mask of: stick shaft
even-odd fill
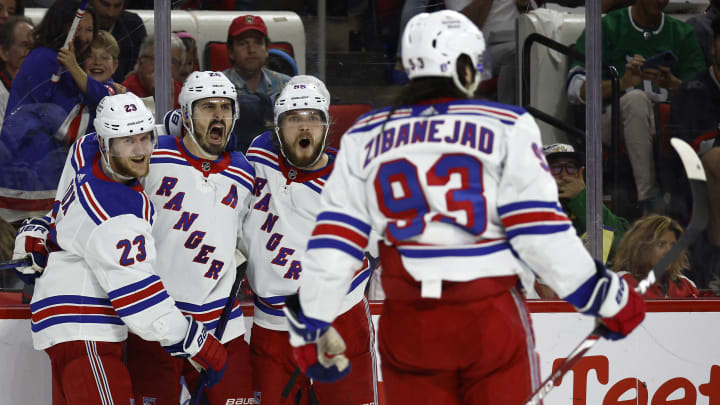
[[[0,270],[11,270],[20,267],[24,267],[32,265],[32,263],[31,259],[26,257],[22,259],[12,260],[5,262],[0,263]]]
[[[74,39],[77,28],[80,22],[83,18],[86,11],[88,0],[83,0],[75,14],[74,18],[69,30],[62,49],[68,49],[70,44]],[[62,73],[62,66],[58,66],[58,69],[56,73],[52,75],[51,80],[52,83],[57,83],[59,80]]]
[[[234,305],[243,278],[244,278],[248,262],[246,261],[236,269],[236,279],[233,284],[230,294],[221,314],[214,334],[217,339],[221,341],[225,329]],[[198,405],[203,389],[207,383],[207,372],[203,370],[192,392],[190,403],[192,405]]]

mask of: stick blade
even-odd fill
[[[673,138],[670,140],[671,144],[678,154],[689,179],[694,180],[706,181],[706,177],[705,172],[699,157],[693,148],[686,142],[678,138]]]
[[[704,168],[699,157],[693,148],[684,141],[678,138],[672,138],[671,143],[680,157],[689,181],[693,201],[692,216],[686,229],[675,244],[661,259],[654,267],[648,277],[654,273],[654,278],[659,281],[663,280],[664,274],[672,262],[700,236],[707,226],[708,218],[708,201],[706,179]],[[647,280],[643,280],[638,286],[646,289],[653,283],[642,283]],[[664,286],[660,286],[662,293],[666,292]]]

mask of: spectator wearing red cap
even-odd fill
[[[230,62],[232,66],[223,72],[235,85],[239,95],[259,93],[267,95],[279,92],[289,80],[289,76],[271,70],[264,67],[268,58],[270,41],[268,37],[267,27],[261,17],[252,15],[243,15],[233,20],[228,31],[227,45]]]

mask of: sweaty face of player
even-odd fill
[[[155,142],[154,136],[152,132],[146,132],[146,133],[111,139],[108,151],[111,167],[114,172],[123,176],[137,178],[146,176],[149,170],[149,166],[150,156],[154,148]]]
[[[200,147],[208,153],[212,155],[219,155],[223,153],[232,127],[233,112],[234,112],[232,101],[228,98],[216,97],[198,100],[193,105],[193,113],[192,118],[195,138]]]
[[[293,110],[283,114],[279,121],[279,133],[283,151],[287,159],[294,165],[300,168],[315,169],[312,166],[323,151],[324,146],[323,142],[327,128],[327,124],[321,112],[317,110],[307,109]]]

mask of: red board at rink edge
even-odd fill
[[[720,299],[716,298],[704,298],[702,299],[670,299],[666,300],[654,299],[646,300],[648,312],[720,312]],[[527,303],[529,308],[532,313],[564,313],[575,312],[572,306],[566,302],[561,300],[528,300]],[[29,319],[31,315],[29,305],[0,305],[0,319]],[[378,301],[371,301],[370,306],[372,315],[381,315],[382,311],[382,302]],[[253,304],[247,303],[242,305],[243,312],[245,316],[252,316],[254,312]]]

